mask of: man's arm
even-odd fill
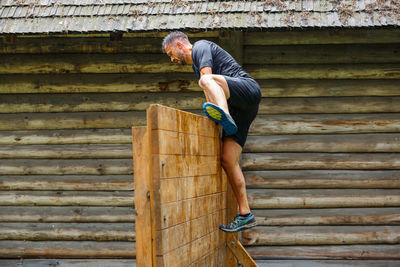
[[[200,76],[201,76],[205,74],[212,74],[212,70],[211,67],[203,67],[200,71]]]
[[[200,76],[202,76],[206,74],[212,74],[212,70],[211,67],[203,67],[200,71]],[[206,93],[205,92],[206,101],[209,102],[210,102],[208,97]]]

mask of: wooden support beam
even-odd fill
[[[228,235],[227,244],[229,248],[230,248],[232,252],[241,264],[245,267],[256,267],[258,266],[247,251],[245,249],[238,239],[230,235]]]

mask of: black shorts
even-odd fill
[[[242,148],[246,141],[249,129],[252,122],[255,118],[258,112],[259,104],[261,100],[261,91],[260,87],[256,81],[252,78],[234,77],[224,76],[227,82],[229,89],[230,93],[230,97],[227,101],[230,113],[236,124],[238,128],[237,133],[229,136],[231,138],[237,142]],[[223,137],[228,136],[224,130]]]

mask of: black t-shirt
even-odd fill
[[[192,48],[192,55],[193,63],[192,67],[197,78],[200,79],[200,70],[204,67],[212,67],[212,74],[218,74],[227,76],[232,77],[242,77],[251,78],[251,76],[247,73],[244,70],[235,60],[232,56],[215,43],[205,40],[202,40],[195,42]]]

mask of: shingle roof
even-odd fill
[[[231,28],[250,28],[254,29],[324,27],[355,27],[400,26],[400,0],[347,0],[343,1],[335,0],[300,0],[226,1],[174,0],[170,1],[162,0],[147,1],[143,0],[12,0],[2,0],[0,6],[0,33],[26,34],[31,33],[56,33],[75,32],[86,33],[123,31],[121,32],[140,31],[171,30],[178,29],[184,30],[192,29],[205,30]]]

